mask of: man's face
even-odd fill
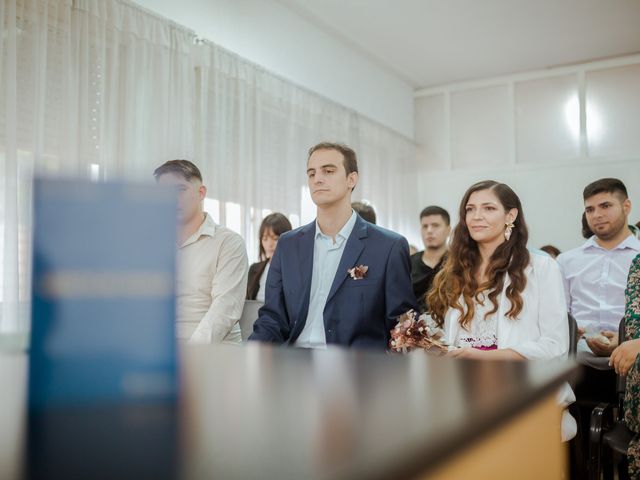
[[[631,206],[629,199],[624,199],[617,193],[602,192],[586,199],[584,203],[587,222],[591,230],[599,239],[608,240],[615,237],[622,229],[627,228],[627,219]]]
[[[346,198],[350,198],[350,192],[356,185],[358,176],[356,172],[352,172],[347,176],[345,168],[343,155],[339,151],[331,149],[321,149],[314,152],[310,157],[307,164],[307,170],[308,184],[312,200],[317,206],[328,206],[337,203]]]
[[[445,243],[450,233],[450,227],[441,215],[436,214],[422,217],[421,220],[421,234],[425,249],[437,249],[442,247]]]
[[[206,189],[197,178],[192,178],[191,180],[187,180],[181,175],[174,173],[165,173],[157,178],[158,184],[172,186],[178,189],[178,220],[183,224],[188,222],[198,215],[202,213],[202,202],[206,195]]]

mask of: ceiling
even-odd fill
[[[640,0],[279,0],[282,4],[406,81],[415,89],[620,56],[640,52]]]

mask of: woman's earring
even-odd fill
[[[507,223],[506,222],[505,227],[504,236],[507,242],[511,237],[513,228],[515,227],[514,223],[512,221]]]

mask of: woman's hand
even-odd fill
[[[611,355],[609,364],[615,369],[616,374],[622,376],[626,376],[628,372],[635,362],[637,357],[640,352],[640,339],[635,339],[633,340],[625,341],[616,348]]]
[[[463,347],[451,351],[447,353],[446,357],[479,360],[491,360],[514,361],[519,361],[526,360],[526,358],[516,351],[510,348],[504,349],[481,350],[471,347]]]
[[[471,347],[464,347],[458,348],[450,351],[445,355],[448,357],[454,358],[473,359],[480,359],[484,358],[485,352],[481,350]]]

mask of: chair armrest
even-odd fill
[[[602,453],[603,455],[602,443],[603,433],[611,428],[613,420],[613,409],[615,405],[611,403],[600,403],[592,410],[590,422],[588,452],[589,458],[589,480],[599,480],[602,468]]]
[[[611,428],[613,421],[613,409],[615,408],[615,404],[611,403],[599,403],[592,411],[590,419],[589,444],[600,443],[603,432]]]

